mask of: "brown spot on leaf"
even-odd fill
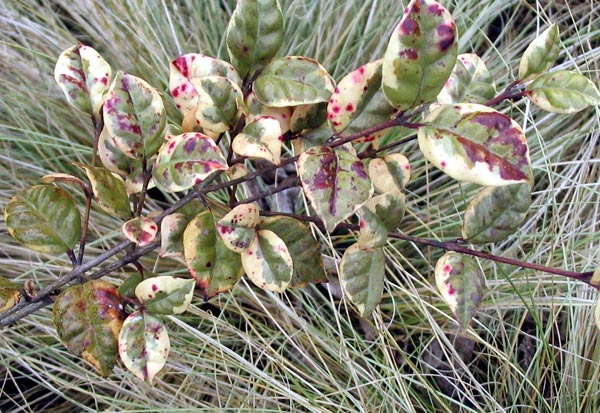
[[[450,48],[454,44],[455,36],[455,26],[454,22],[448,22],[450,23],[440,25],[437,29],[437,33],[440,39],[438,44],[440,52],[444,52]]]

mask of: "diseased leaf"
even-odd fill
[[[544,31],[535,39],[530,44],[525,51],[520,61],[519,70],[519,78],[524,81],[533,79],[536,76],[544,73],[551,68],[558,57],[559,53],[559,30],[558,25],[554,23]]]
[[[122,227],[122,230],[128,240],[137,244],[140,246],[144,246],[153,242],[158,230],[158,225],[151,219],[144,217],[136,217],[124,223]]]
[[[135,293],[135,289],[139,283],[146,279],[159,276],[156,274],[151,272],[145,271],[144,272],[143,276],[140,272],[136,272],[127,277],[123,282],[118,288],[118,292],[121,297],[125,297],[131,299],[136,298]]]
[[[182,213],[175,213],[165,216],[161,222],[161,227],[160,231],[161,237],[161,246],[159,252],[159,257],[176,257],[183,256],[183,233],[189,221]]]
[[[324,271],[323,261],[319,244],[312,235],[308,227],[300,221],[289,217],[282,216],[265,218],[261,220],[259,227],[264,230],[268,230],[274,232],[285,243],[292,258],[293,266],[293,276],[288,288],[302,287],[310,283],[326,282],[327,278]]]
[[[279,107],[294,106],[328,101],[334,89],[334,84],[333,80],[324,67],[314,60],[306,57],[298,56],[289,56],[276,59],[266,66],[254,82],[253,90],[259,101],[268,106]]]
[[[294,107],[294,108],[290,122],[290,130],[295,133],[305,130],[312,130],[322,125],[324,125],[327,119],[327,105],[324,101],[320,103],[300,105]],[[327,127],[330,137],[331,133],[329,127]]]
[[[479,244],[501,241],[519,229],[531,203],[531,188],[526,182],[520,184],[497,187],[487,187],[480,191],[467,207],[464,218],[462,229],[462,236],[467,242]]]
[[[68,287],[59,294],[54,303],[53,314],[54,324],[60,339],[70,352],[77,356],[81,356],[90,363],[104,376],[108,376],[116,363],[117,351],[117,337],[122,327],[124,315],[120,302],[120,298],[117,289],[111,284],[102,280],[93,280],[84,283]]]
[[[194,78],[190,80],[197,93],[197,105],[193,112],[195,124],[207,132],[211,132],[217,135],[233,128],[241,116],[244,103],[243,95],[239,86],[228,78],[217,76],[206,76],[199,78]]]
[[[456,62],[457,54],[456,29],[455,24],[450,13],[436,1],[428,0],[412,0],[407,7],[400,22],[392,34],[384,56],[382,71],[382,90],[389,103],[399,110],[403,111],[434,100],[446,82]]]
[[[283,16],[279,2],[275,0],[239,0],[229,22],[226,37],[227,50],[231,61],[242,76],[246,76],[250,70],[268,63],[277,53],[283,40],[284,30]]]
[[[193,279],[186,279],[163,275],[143,280],[139,283],[135,289],[135,294],[149,314],[161,314],[165,315],[180,314],[186,311],[192,301],[195,282]]]
[[[374,192],[362,162],[351,147],[347,146],[334,149],[324,146],[312,148],[301,154],[297,162],[299,174],[304,192],[318,215],[324,221],[327,231],[332,231],[336,225],[354,213]]]
[[[34,251],[51,254],[62,253],[72,249],[79,240],[81,235],[81,218],[74,200],[67,192],[57,187],[48,185],[41,185],[28,188],[12,197],[5,210],[4,216],[8,231],[15,239]]]
[[[262,117],[268,116],[276,119],[279,123],[282,134],[290,130],[290,123],[294,107],[271,107],[264,105],[258,100],[252,91],[246,98],[246,106],[248,110],[248,115],[246,118],[246,124],[253,122]]]
[[[3,277],[0,277],[0,314],[8,310],[16,305],[20,300],[22,295],[20,286],[14,283]]]
[[[380,195],[369,198],[358,211],[359,219],[360,233],[357,242],[360,249],[365,250],[372,250],[384,246],[387,239],[388,232],[396,230],[400,224],[404,216],[405,206],[405,195],[397,191],[393,191],[384,193]]]
[[[241,253],[247,250],[254,239],[256,234],[255,228],[259,220],[259,210],[255,204],[239,204],[216,223],[216,229],[226,247],[234,252]]]
[[[496,95],[494,80],[487,68],[483,60],[475,54],[459,54],[456,63],[448,79],[437,97],[437,101],[442,104],[463,103],[479,103],[484,104]]]
[[[380,302],[383,291],[383,285],[385,272],[383,251],[380,247],[374,250],[362,251],[356,243],[347,248],[340,263],[340,283],[345,294],[348,298],[356,307],[362,317],[368,318]]]
[[[163,368],[166,363],[170,348],[170,342],[167,331],[163,323],[159,319],[142,309],[134,312],[128,316],[124,323],[118,338],[118,349],[121,359],[128,370],[141,380],[146,381],[151,385],[157,373]]]
[[[438,260],[435,269],[436,286],[441,293],[443,298],[447,303],[455,316],[462,330],[468,327],[480,304],[483,298],[485,287],[485,278],[475,259],[469,256],[453,252],[448,252]]]
[[[159,150],[155,163],[155,167],[153,175],[155,183],[161,188],[169,192],[176,192],[188,189],[201,182],[214,172],[218,170],[225,170],[229,167],[220,149],[211,138],[203,134],[195,132],[178,135],[167,135],[164,143]]]
[[[358,212],[359,218],[360,233],[357,242],[359,248],[364,251],[371,251],[384,246],[387,240],[387,235],[388,231],[381,221],[381,219],[373,212],[370,209],[363,206]]]
[[[370,161],[368,167],[368,174],[375,189],[382,193],[402,190],[408,183],[410,179],[411,169],[408,159],[404,155],[397,153],[386,155],[381,158],[375,158]]]
[[[114,147],[129,157],[135,159],[147,158],[155,154],[162,143],[166,119],[162,100],[157,90],[140,78],[122,72],[118,72],[108,92],[103,108],[105,127]]]
[[[82,44],[78,44],[63,51],[59,57],[56,64],[54,74],[55,79],[70,104],[78,110],[91,115],[98,121],[102,104],[111,79],[111,67],[100,55],[97,51],[90,47]]]
[[[241,260],[243,268],[247,276],[256,286],[269,291],[282,292],[286,289],[292,280],[293,270],[293,261],[288,249],[282,239],[277,236],[274,232],[267,230],[260,230],[257,233],[251,245],[246,251],[241,254]]]
[[[600,92],[595,84],[581,74],[565,70],[562,70],[542,75],[538,77],[530,84],[526,87],[526,95],[535,105],[548,112],[561,113],[573,113],[578,112],[590,106],[600,105]]]
[[[265,116],[259,118],[254,121],[247,124],[242,131],[234,139],[232,145],[232,150],[238,155],[256,159],[264,159],[274,164],[278,164],[280,161],[282,142],[282,136],[280,124],[275,118]]]
[[[457,105],[442,105],[432,111],[425,119],[425,125],[418,130],[419,147],[429,161],[448,175],[459,180],[490,186],[499,186],[522,182],[532,182],[533,178],[526,138],[519,125],[509,117],[486,106],[475,104],[461,104]]]
[[[131,213],[129,199],[123,179],[106,169],[97,167],[93,167],[79,164],[79,166],[84,169],[91,184],[94,196],[100,208],[110,214],[123,219],[127,219],[131,217]]]

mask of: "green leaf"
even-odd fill
[[[600,105],[600,92],[595,84],[581,74],[564,70],[560,70],[542,75],[535,79],[526,89],[526,96],[537,106],[546,111],[556,113],[574,113],[591,106]]]
[[[253,87],[254,92],[259,101],[268,106],[277,107],[295,106],[299,105],[323,102],[327,102],[335,88],[333,80],[324,67],[314,60],[306,57],[298,56],[288,56],[274,60],[268,65],[264,69],[255,81]]]
[[[131,219],[122,225],[122,230],[128,240],[137,244],[140,246],[144,246],[153,242],[158,230],[158,225],[151,219],[142,216]]]
[[[219,148],[212,139],[205,135],[196,132],[177,135],[167,135],[164,143],[159,150],[155,163],[155,167],[153,175],[155,183],[161,188],[168,192],[176,192],[188,189],[201,182],[214,172],[218,170],[225,170],[229,167]]]
[[[345,294],[348,298],[356,307],[362,317],[369,317],[380,302],[383,291],[383,287],[385,271],[383,250],[379,248],[367,251],[361,250],[357,244],[352,244],[344,253],[340,265],[340,283]]]
[[[105,127],[115,147],[130,158],[137,159],[154,155],[162,143],[166,119],[162,100],[158,91],[151,86],[144,80],[129,74],[118,72],[108,92],[103,108]]]
[[[319,243],[314,239],[309,228],[300,221],[289,217],[282,216],[263,218],[259,227],[264,230],[268,230],[274,233],[285,243],[292,258],[293,266],[293,277],[287,288],[302,287],[310,283],[314,283],[323,282],[327,280],[325,272]]]
[[[277,53],[283,41],[284,29],[283,16],[279,2],[275,0],[239,0],[229,22],[226,37],[227,50],[231,61],[242,76],[246,76],[250,70],[268,63]]]
[[[183,257],[183,232],[190,221],[181,213],[175,213],[165,216],[161,222],[161,227],[160,231],[161,237],[161,246],[159,252],[160,257]]]
[[[135,289],[135,294],[147,311],[151,314],[161,314],[165,315],[180,314],[186,311],[192,301],[195,282],[193,279],[178,278],[164,275],[147,279],[139,283]]]
[[[448,252],[438,260],[435,269],[436,286],[441,293],[443,298],[447,303],[455,316],[461,328],[466,329],[469,325],[478,308],[482,301],[485,289],[485,278],[475,259],[469,256],[453,252]]]
[[[98,121],[100,112],[111,77],[111,69],[109,65],[100,55],[97,51],[90,47],[82,44],[78,44],[63,51],[59,57],[56,64],[54,74],[55,79],[70,104],[78,110],[91,115]]]
[[[217,234],[212,212],[208,209],[201,212],[192,219],[186,228],[183,235],[184,255],[187,267],[203,294],[206,300],[220,293],[230,290],[241,277],[243,273],[241,264],[240,255],[228,249]]]
[[[419,147],[429,161],[448,175],[458,180],[490,186],[498,186],[522,182],[531,182],[533,179],[526,137],[517,123],[509,117],[486,106],[475,104],[460,104],[456,105],[442,105],[432,111],[425,119],[425,125],[418,130]]]
[[[324,125],[327,119],[327,105],[324,101],[320,103],[295,106],[290,121],[290,130],[295,133],[307,130],[312,130],[322,125]],[[327,128],[330,137],[331,136],[331,132],[328,126]],[[304,133],[302,137],[304,139]]]
[[[456,62],[457,54],[456,29],[455,24],[450,13],[437,2],[430,0],[412,0],[407,7],[401,20],[391,37],[384,56],[382,71],[382,88],[385,96],[392,106],[403,111],[434,100],[446,82]]]
[[[282,136],[280,124],[274,117],[263,116],[247,124],[242,131],[234,139],[232,145],[232,149],[236,154],[254,159],[264,159],[274,164],[278,164],[280,161],[282,142]]]
[[[530,80],[538,75],[543,73],[550,69],[558,57],[559,53],[559,30],[558,25],[554,23],[531,42],[525,51],[520,61],[519,70],[519,78],[523,81]]]
[[[293,271],[293,261],[285,242],[273,232],[268,230],[260,230],[256,235],[249,249],[241,254],[241,260],[243,268],[249,279],[257,286],[268,291],[283,292],[288,287],[292,279]]]
[[[362,66],[346,75],[338,84],[328,103],[327,112],[327,118],[338,136],[342,134],[348,136],[362,131],[368,128],[389,120],[397,110],[389,104],[385,98],[381,89],[383,58]],[[387,133],[389,128],[366,136],[357,142],[368,142],[376,139]]]
[[[195,124],[204,130],[215,134],[219,134],[229,130],[234,127],[242,114],[242,109],[244,105],[244,101],[242,92],[239,86],[228,78],[217,76],[207,76],[200,78],[193,78],[190,81],[197,92],[197,105],[194,111]]]
[[[146,381],[151,385],[156,375],[165,366],[170,348],[170,342],[167,331],[163,323],[159,319],[143,310],[139,309],[128,316],[124,323],[118,338],[118,348],[121,359],[128,370],[141,380]]]
[[[219,235],[225,246],[232,251],[238,253],[246,252],[255,238],[256,232],[255,228],[259,220],[259,208],[254,204],[239,204],[216,223],[216,228]]]
[[[189,53],[178,57],[170,62],[169,90],[177,107],[184,115],[190,111],[195,109],[198,103],[198,93],[191,81],[191,79],[209,76],[218,76],[227,78],[240,87],[242,83],[239,75],[232,65],[222,60],[195,53]]]
[[[22,295],[20,286],[14,283],[3,277],[0,277],[0,314],[8,310],[16,305],[20,300]]]
[[[123,179],[106,169],[97,167],[92,167],[79,164],[80,167],[84,169],[92,187],[93,194],[101,209],[115,216],[123,219],[127,219],[131,217],[131,213],[129,199]]]
[[[297,162],[299,174],[304,192],[318,215],[323,221],[328,231],[333,231],[336,225],[354,213],[374,192],[362,162],[351,147],[347,146],[335,149],[325,146],[311,148],[300,155]]]
[[[54,303],[53,314],[54,324],[60,339],[70,352],[77,356],[81,356],[90,363],[104,376],[108,376],[116,362],[117,352],[117,338],[123,323],[124,314],[121,308],[120,297],[116,288],[110,283],[100,280],[94,280],[69,287],[59,294]]]
[[[12,197],[5,210],[5,220],[8,231],[15,239],[34,251],[51,254],[62,253],[72,249],[79,240],[81,235],[81,218],[74,200],[68,193],[57,187],[45,185],[31,187]]]
[[[408,160],[404,155],[397,153],[386,155],[381,158],[375,158],[370,161],[368,167],[368,174],[376,190],[382,193],[402,190],[409,183],[411,172],[411,168]]]
[[[464,218],[462,229],[462,238],[471,243],[481,244],[501,241],[519,229],[531,203],[531,188],[526,182],[520,184],[497,187],[487,187],[480,191],[467,207]]]
[[[483,60],[475,54],[459,54],[455,66],[444,86],[437,97],[437,101],[442,104],[463,103],[485,103],[496,95],[496,91],[493,78],[487,68]]]

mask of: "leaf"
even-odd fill
[[[519,77],[522,81],[531,80],[536,76],[545,72],[550,69],[558,57],[559,53],[559,30],[558,26],[555,22],[529,44],[520,61],[519,70]]]
[[[254,82],[253,90],[259,101],[268,106],[279,107],[294,106],[328,101],[334,89],[334,84],[333,80],[324,67],[314,60],[306,57],[298,56],[289,56],[276,59],[266,66]]]
[[[167,331],[163,323],[159,319],[141,309],[129,315],[123,324],[123,327],[118,338],[118,348],[121,359],[128,370],[141,380],[146,381],[151,385],[156,375],[165,366],[170,348],[170,342]]]
[[[393,153],[380,158],[375,158],[370,161],[368,167],[368,174],[375,189],[382,193],[402,190],[408,183],[410,179],[411,169],[408,159],[403,154]]]
[[[282,134],[290,130],[290,125],[292,114],[294,108],[290,107],[281,107],[275,108],[264,105],[258,100],[253,92],[251,92],[246,98],[246,106],[248,110],[248,115],[245,120],[247,124],[256,120],[262,117],[268,116],[276,119],[279,123]]]
[[[469,325],[478,308],[482,301],[485,288],[485,278],[474,258],[454,252],[446,252],[437,262],[435,269],[436,286],[441,293],[443,298],[449,306],[456,318],[461,328],[466,329]]]
[[[363,207],[358,211],[360,232],[357,240],[357,244],[360,249],[364,251],[371,251],[384,246],[387,240],[387,230],[377,215],[368,208]]]
[[[110,214],[123,219],[127,219],[131,217],[131,213],[129,199],[123,179],[104,168],[94,167],[79,164],[77,165],[84,169],[91,184],[94,196],[100,208]]]
[[[319,126],[324,125],[327,119],[327,105],[324,101],[322,103],[301,105],[295,106],[290,121],[290,130],[295,133],[307,130],[313,130]],[[331,131],[327,125],[329,136],[331,136]],[[304,139],[304,133],[302,137]]]
[[[526,138],[519,125],[509,117],[486,106],[475,104],[459,104],[457,105],[442,105],[432,111],[425,119],[425,125],[418,130],[419,147],[429,161],[448,175],[458,180],[490,186],[498,186],[522,182],[531,182],[533,179],[529,154]]]
[[[55,79],[70,104],[81,112],[89,114],[98,122],[101,109],[111,76],[111,67],[100,55],[97,51],[90,47],[82,44],[78,44],[63,51],[57,60],[54,72]]]
[[[0,277],[0,314],[8,310],[16,305],[20,300],[22,296],[21,289],[18,285],[14,283],[3,277]]]
[[[392,34],[384,56],[382,71],[382,89],[385,96],[392,106],[403,111],[434,100],[446,82],[456,62],[457,54],[456,27],[451,15],[448,11],[437,2],[430,0],[412,0],[407,7],[400,22]]]
[[[242,76],[246,76],[250,70],[268,63],[277,53],[283,41],[284,29],[283,16],[279,2],[275,0],[239,0],[229,22],[226,37],[227,50],[231,61]]]
[[[244,103],[243,95],[239,86],[228,78],[216,76],[207,76],[190,80],[198,95],[197,105],[193,112],[196,125],[202,128],[206,131],[218,134],[229,130],[233,128],[241,116]]]
[[[285,243],[292,258],[293,268],[293,276],[288,288],[302,287],[310,283],[314,283],[323,282],[327,280],[324,270],[323,260],[320,251],[320,245],[313,237],[309,228],[300,221],[289,217],[282,216],[263,218],[260,223],[260,228],[264,230],[268,230],[274,233]]]
[[[81,233],[81,218],[74,200],[67,192],[57,187],[45,185],[31,187],[12,197],[5,210],[5,220],[8,231],[15,239],[34,251],[51,254],[62,253],[72,249],[79,240]]]
[[[53,314],[53,321],[60,339],[70,352],[77,356],[81,356],[90,363],[104,376],[108,376],[116,362],[117,352],[117,337],[122,327],[124,315],[117,289],[111,284],[102,280],[93,280],[80,284],[68,287],[59,294],[54,303]]]
[[[600,329],[600,298],[597,298],[596,304],[595,306],[594,317],[595,323],[598,329]]]
[[[332,231],[338,224],[351,215],[372,195],[373,190],[363,164],[358,158],[351,147],[340,147],[335,150],[326,146],[310,148],[300,155],[297,162],[299,174],[304,192],[313,207],[326,226],[327,231]]]
[[[159,252],[159,257],[174,257],[183,256],[183,233],[189,221],[186,218],[182,213],[176,213],[165,216],[161,222],[161,227],[160,231],[161,237],[161,246]]]
[[[115,147],[124,154],[133,159],[147,158],[155,154],[162,143],[166,119],[162,100],[157,90],[140,78],[122,72],[118,72],[108,92],[103,108],[105,127]]]
[[[198,101],[198,93],[191,81],[191,79],[209,76],[218,76],[227,78],[240,87],[242,83],[239,75],[231,64],[222,60],[195,53],[189,53],[178,57],[170,62],[169,90],[178,109],[184,114],[196,108]]]
[[[136,272],[127,277],[123,282],[118,288],[118,292],[120,296],[126,298],[133,299],[137,298],[135,295],[135,289],[139,283],[145,279],[149,279],[153,277],[157,277],[159,275],[145,270],[143,276],[140,272]]]
[[[462,236],[467,242],[479,244],[501,241],[519,229],[531,203],[531,188],[526,182],[520,184],[497,187],[488,187],[479,192],[466,208],[462,229]]]
[[[364,65],[346,75],[338,84],[328,103],[327,112],[327,118],[338,136],[343,132],[343,136],[349,136],[389,120],[397,110],[389,104],[385,98],[381,89],[382,74],[382,59]],[[376,139],[387,133],[389,128],[366,136],[360,140],[354,142],[364,141],[368,142]]]
[[[192,219],[184,231],[183,240],[185,261],[190,273],[195,280],[206,300],[220,293],[230,290],[241,277],[243,273],[241,264],[240,255],[228,249],[217,234],[212,212],[208,209],[201,212]]]
[[[214,172],[218,170],[225,170],[229,167],[219,148],[212,139],[203,134],[195,132],[178,135],[167,135],[164,143],[159,150],[155,163],[155,167],[153,175],[155,183],[161,188],[168,192],[176,192],[188,189],[201,182]]]
[[[269,291],[282,292],[286,289],[292,280],[293,270],[293,261],[288,249],[282,239],[277,236],[274,232],[267,230],[260,230],[257,233],[249,249],[241,254],[241,260],[243,268],[247,276],[256,286]]]
[[[396,230],[400,224],[404,216],[405,208],[405,195],[397,191],[393,191],[369,198],[360,209],[358,213],[360,218],[359,222],[360,230],[358,241],[359,248],[363,250],[370,250],[384,246],[387,239],[388,232]]]
[[[542,75],[535,79],[526,89],[526,96],[537,106],[546,111],[556,113],[573,113],[578,112],[590,106],[600,105],[600,92],[595,84],[581,74],[564,70],[560,70]]]
[[[356,243],[347,248],[340,263],[340,284],[346,296],[356,307],[361,316],[366,318],[370,316],[373,311],[381,301],[381,297],[383,293],[383,287],[385,271],[383,250],[380,248],[370,251],[362,251]]]
[[[122,225],[122,230],[128,240],[141,246],[149,245],[155,238],[158,231],[158,226],[152,219],[140,216],[132,219],[126,222]]]
[[[163,275],[143,280],[139,283],[135,289],[135,294],[149,314],[161,314],[165,315],[180,314],[186,311],[192,301],[195,282],[193,279],[186,279]]]
[[[264,159],[274,164],[278,164],[280,161],[282,142],[282,137],[280,123],[274,118],[265,116],[247,124],[241,132],[234,139],[232,145],[232,149],[236,154],[254,159]]]
[[[496,91],[493,78],[487,68],[483,60],[475,54],[459,54],[456,63],[448,79],[437,97],[437,101],[441,104],[462,103],[479,103],[484,104],[496,95]]]
[[[594,286],[596,286],[600,285],[600,267],[598,267],[594,272],[591,279],[590,280],[590,284]],[[600,324],[599,327],[600,329]]]
[[[86,185],[84,181],[77,177],[69,174],[63,173],[51,173],[46,175],[41,178],[41,182],[45,184],[57,183],[74,184],[78,185],[84,189]]]
[[[216,228],[219,235],[225,246],[232,251],[237,253],[241,253],[247,250],[254,239],[256,234],[255,228],[259,220],[259,210],[255,204],[239,204],[216,223]]]

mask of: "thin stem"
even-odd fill
[[[94,167],[97,159],[97,153],[99,141],[99,138],[103,129],[104,125],[102,114],[98,119],[93,113],[92,115],[92,122],[94,129],[94,137],[92,149],[92,160],[91,165]]]
[[[87,235],[89,227],[89,223],[91,210],[91,206],[93,198],[93,193],[91,189],[84,185],[85,203],[85,207],[82,225],[82,233],[80,238],[78,256],[76,260],[76,266],[81,265],[83,261],[85,250]]]
[[[70,249],[66,251],[66,253],[70,260],[73,266],[73,268],[76,268],[78,265],[78,261],[72,249]]]

